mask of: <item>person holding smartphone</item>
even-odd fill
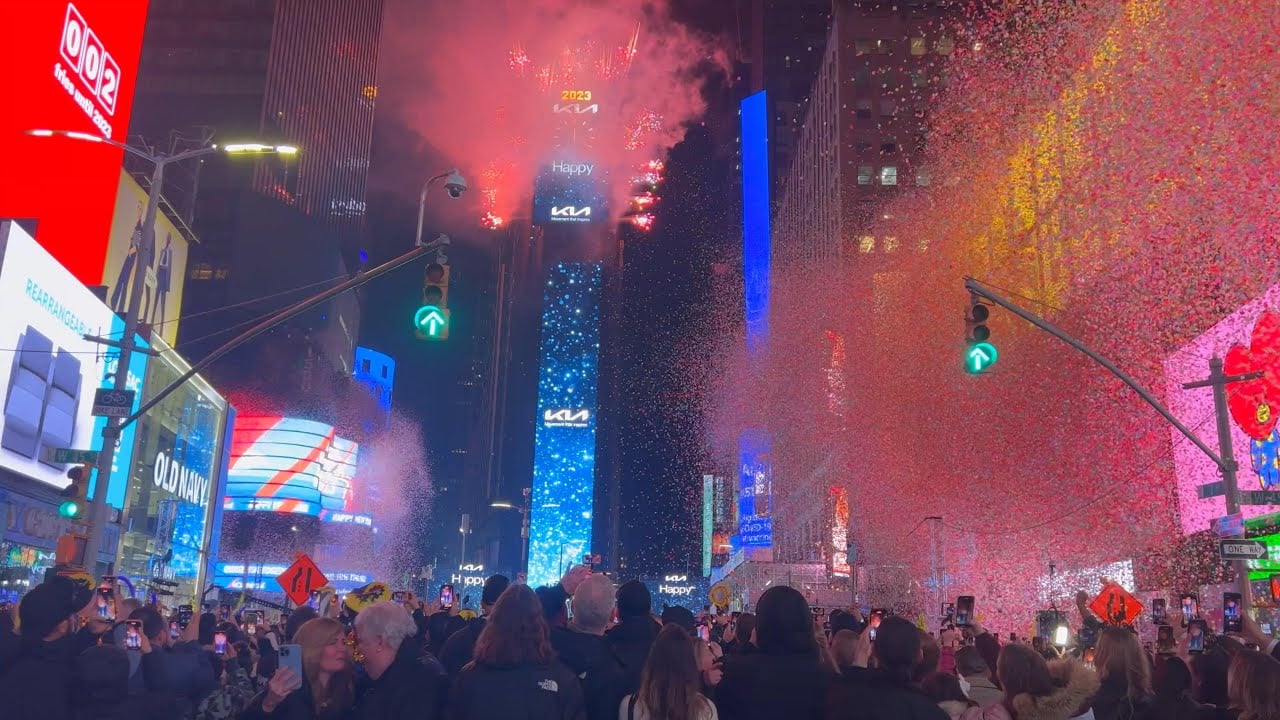
[[[343,718],[353,709],[355,696],[354,675],[349,650],[346,644],[347,628],[333,618],[316,618],[306,622],[298,630],[293,643],[280,647],[280,666],[272,676],[265,691],[258,694],[237,720],[262,720],[266,718]],[[315,678],[314,684],[308,678]]]
[[[164,694],[177,698],[184,708],[192,706],[217,688],[218,682],[209,653],[198,643],[199,624],[190,622],[177,639],[170,638],[170,624],[153,606],[144,606],[133,612],[127,620],[138,621],[141,634],[141,669],[149,687]]]

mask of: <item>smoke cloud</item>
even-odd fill
[[[379,99],[381,112],[390,112],[447,160],[461,168],[472,186],[467,198],[480,217],[489,212],[504,219],[528,217],[536,175],[554,160],[591,163],[599,175],[607,175],[614,215],[626,210],[626,194],[641,165],[664,154],[705,111],[699,80],[716,71],[727,71],[727,57],[717,42],[673,20],[666,0],[595,2],[556,0],[421,3],[414,0],[392,0],[388,3],[379,78],[386,91]]]

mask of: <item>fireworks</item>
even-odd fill
[[[653,214],[648,213],[633,215],[628,218],[632,226],[644,231],[648,231],[652,228],[655,219]]]
[[[663,116],[655,112],[646,110],[641,113],[624,131],[624,147],[628,150],[636,150],[643,147],[643,140],[646,135],[661,130],[663,126]],[[654,161],[659,163],[659,170],[661,166],[660,161]]]
[[[505,222],[504,218],[491,212],[486,212],[481,220],[482,227],[486,229],[496,230],[500,229],[504,226]]]

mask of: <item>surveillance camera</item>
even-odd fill
[[[467,184],[465,179],[456,168],[449,173],[444,186],[452,198],[459,198],[467,188]]]

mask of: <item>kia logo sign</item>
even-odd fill
[[[553,428],[588,428],[591,415],[589,410],[585,409],[575,410],[565,409],[544,410],[543,419],[544,427]]]
[[[561,113],[576,114],[595,114],[599,112],[599,104],[593,104],[585,105],[578,103],[563,104],[557,103],[553,105],[553,112],[557,114]]]
[[[591,217],[592,207],[560,206],[552,206],[550,213],[551,220],[568,221],[589,221]]]

